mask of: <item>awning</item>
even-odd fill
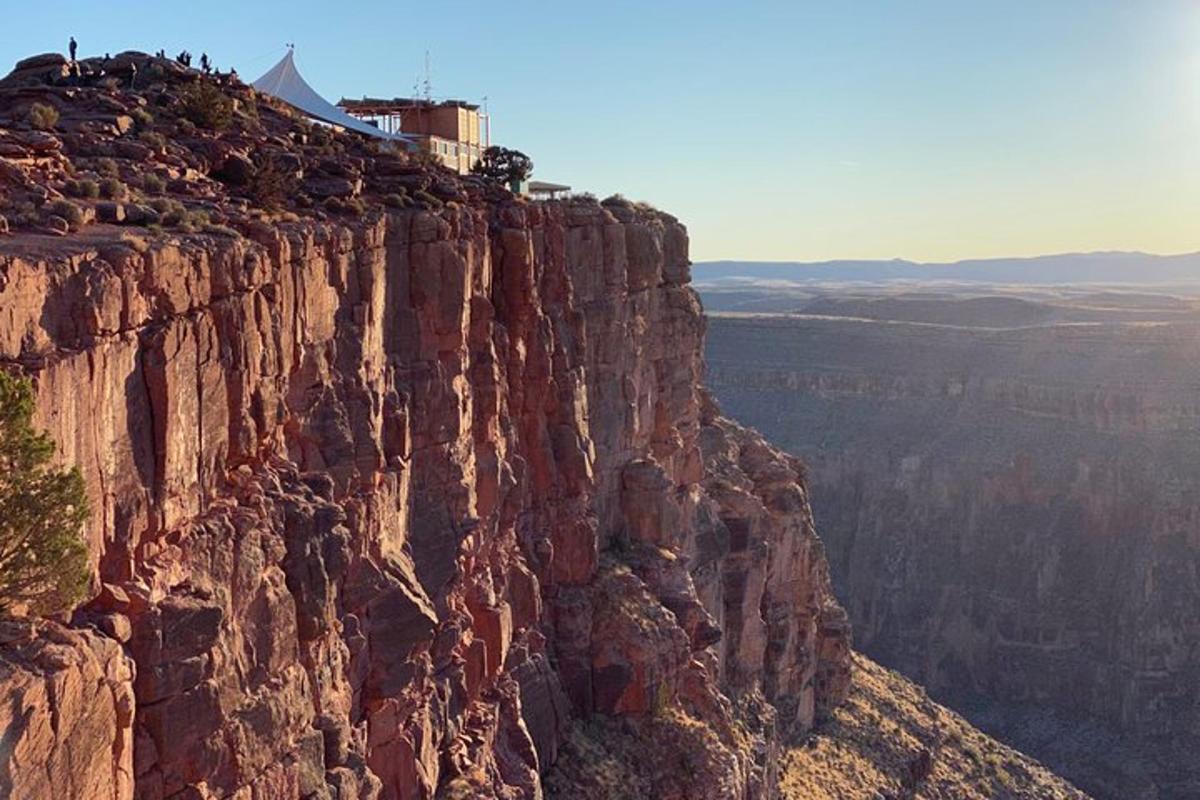
[[[301,76],[294,63],[294,52],[290,47],[282,60],[251,84],[255,89],[280,99],[312,117],[374,138],[411,143],[410,137],[388,133],[364,121],[350,115],[325,100]]]

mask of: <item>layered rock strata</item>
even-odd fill
[[[1127,798],[1194,797],[1200,789],[1194,754],[1200,735],[1198,536],[1200,442],[1195,395],[1199,357],[1195,324],[1056,326],[999,330],[828,319],[716,319],[710,320],[708,381],[727,410],[807,461],[816,516],[828,549],[836,587],[849,612],[863,652],[927,685],[932,693],[1099,796]]]
[[[796,464],[721,418],[699,391],[703,318],[688,281],[687,234],[674,218],[626,203],[533,203],[451,188],[455,202],[387,211],[372,205],[359,217],[229,218],[234,231],[186,232],[91,223],[73,236],[28,229],[0,242],[0,363],[35,380],[39,422],[84,473],[95,513],[86,533],[95,569],[94,592],[72,623],[88,630],[53,680],[101,662],[113,697],[134,697],[96,737],[113,755],[73,761],[55,790],[111,776],[103,791],[117,797],[535,798],[545,795],[546,776],[588,718],[699,766],[649,776],[654,797],[770,798],[781,733],[806,729],[847,691],[848,627],[832,596]],[[16,170],[63,169],[60,147],[23,152]],[[566,797],[591,790],[566,757],[552,784]],[[43,666],[12,670],[0,690],[15,697]],[[664,719],[676,720],[674,739],[656,736]],[[60,730],[86,725],[59,715]]]

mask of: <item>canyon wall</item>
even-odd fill
[[[60,443],[62,461],[82,468],[95,514],[86,533],[96,573],[92,597],[75,615],[59,661],[17,656],[43,639],[26,630],[5,646],[4,692],[14,698],[32,680],[69,681],[72,669],[104,674],[112,713],[96,708],[85,745],[66,738],[70,714],[56,704],[56,735],[39,739],[30,758],[11,756],[4,781],[30,798],[60,796],[63,778],[33,771],[37,760],[65,760],[73,785],[101,780],[91,797],[475,797],[606,796],[587,749],[631,742],[659,767],[637,777],[658,797],[755,798],[772,796],[780,734],[804,730],[845,693],[849,675],[848,624],[833,599],[797,463],[721,417],[699,389],[704,321],[688,280],[687,233],[672,217],[632,205],[506,201],[370,213],[357,222],[307,220],[247,225],[242,236],[164,235],[100,225],[64,238],[26,232],[0,241],[0,363],[35,380],[39,423]],[[22,732],[28,721],[9,719],[6,737]]]
[[[869,655],[925,684],[936,697],[968,712],[973,720],[1039,758],[1099,797],[1196,797],[1200,781],[1193,754],[1200,737],[1200,486],[1200,330],[1193,324],[1055,326],[997,330],[845,319],[711,318],[707,380],[726,411],[807,462],[815,514],[829,553],[836,589],[852,618],[857,644]]]

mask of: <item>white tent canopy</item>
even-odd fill
[[[324,99],[308,84],[296,69],[293,51],[290,47],[282,60],[252,84],[255,89],[278,98],[314,118],[379,139],[409,142],[410,138],[400,135],[387,133],[377,127],[354,117]]]

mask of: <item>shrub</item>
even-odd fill
[[[33,203],[26,200],[11,202],[7,212],[8,218],[13,225],[21,227],[29,227],[38,224],[40,220],[40,216],[37,208]]]
[[[217,131],[226,129],[232,120],[234,107],[233,101],[218,88],[210,82],[202,80],[193,84],[182,93],[181,102],[181,115],[200,128]]]
[[[88,179],[73,179],[67,181],[65,185],[66,194],[76,197],[94,199],[98,197],[100,192],[99,185],[96,181]]]
[[[383,199],[384,204],[390,207],[397,208],[406,208],[412,205],[412,203],[407,196],[397,193],[386,195]]]
[[[149,194],[157,195],[162,193],[166,187],[166,181],[157,174],[148,172],[143,175],[141,179],[141,188]]]
[[[52,202],[47,208],[50,215],[58,216],[66,220],[72,229],[78,229],[83,223],[83,212],[78,205],[62,198]]]
[[[159,151],[165,150],[167,143],[166,137],[162,134],[155,131],[146,130],[141,132],[138,137],[143,143]]]
[[[178,226],[182,230],[186,232],[197,232],[204,229],[211,224],[209,215],[207,211],[199,210],[188,210],[184,215]]]
[[[154,116],[142,108],[136,108],[131,112],[131,116],[139,129],[147,129],[154,123]]]
[[[417,201],[424,204],[426,208],[434,210],[441,209],[443,205],[442,201],[428,192],[423,190],[418,190],[414,196]]]
[[[180,202],[171,198],[159,197],[149,203],[150,207],[160,214],[160,228],[173,228],[185,233],[194,233],[205,229],[211,224],[208,212],[203,210],[190,210]]]
[[[32,127],[38,130],[49,130],[54,128],[59,119],[59,113],[54,107],[40,103],[33,103],[28,112],[28,121]]]
[[[21,605],[34,613],[51,613],[72,607],[84,597],[89,581],[88,553],[79,531],[89,515],[83,480],[77,468],[62,471],[53,467],[54,443],[49,436],[32,428],[34,400],[31,384],[0,371],[0,610],[8,612]]]
[[[160,223],[166,227],[179,227],[184,224],[188,216],[188,212],[185,206],[178,201],[168,198],[157,198],[149,204],[160,214]]]
[[[366,205],[361,198],[346,198],[328,197],[323,204],[325,210],[331,213],[344,214],[357,217],[360,217],[366,213]]]
[[[105,157],[97,160],[95,166],[95,171],[102,176],[114,177],[118,176],[120,171],[117,163],[114,159]]]
[[[235,229],[225,225],[209,223],[205,223],[202,227],[203,232],[226,237],[235,238],[240,237],[240,233]]]
[[[174,212],[181,214],[185,211],[184,205],[178,201],[168,198],[156,198],[148,204],[161,215],[165,215]]]
[[[268,159],[258,166],[249,177],[245,192],[255,205],[266,210],[273,210],[280,207],[297,190],[298,180],[294,172],[283,167],[274,159]]]
[[[242,101],[238,105],[239,109],[244,113],[246,117],[257,122],[260,117],[257,102],[253,97]]]
[[[126,199],[128,192],[126,185],[116,178],[106,178],[99,183],[99,191],[101,196],[105,198],[119,201]]]

